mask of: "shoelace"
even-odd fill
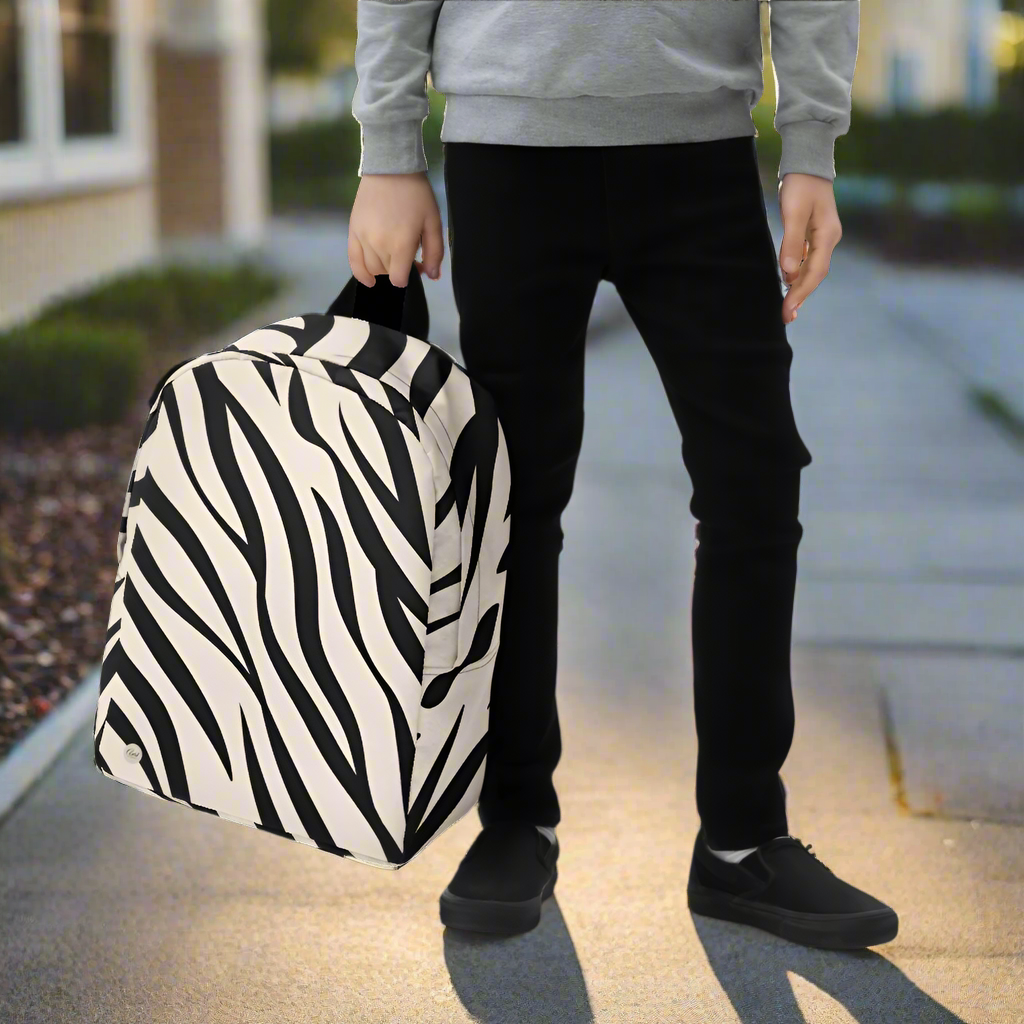
[[[795,837],[793,837],[798,844],[815,859],[818,860],[819,864],[831,873],[833,873],[830,868],[822,862],[812,850],[811,848],[813,844],[803,844],[801,840]]]

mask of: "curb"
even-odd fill
[[[0,825],[4,821],[62,754],[76,734],[94,716],[97,704],[100,668],[96,666],[65,699],[28,731],[11,749],[0,763]]]

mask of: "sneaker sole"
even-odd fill
[[[788,911],[730,896],[699,885],[690,885],[687,889],[689,910],[699,915],[752,926],[799,944],[825,949],[860,949],[893,941],[898,933],[898,915],[889,909],[849,914],[816,914]]]
[[[521,902],[508,902],[472,899],[455,895],[447,888],[440,898],[440,916],[442,924],[453,929],[489,934],[508,936],[529,932],[539,924],[541,917],[542,903],[552,895],[558,877],[557,866],[540,896]]]

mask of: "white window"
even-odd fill
[[[983,109],[994,105],[998,100],[998,70],[995,60],[995,43],[997,39],[1001,8],[999,0],[970,0],[967,7],[967,20],[965,64],[965,104],[971,109]]]
[[[909,50],[901,51],[897,50],[890,53],[889,96],[891,108],[898,111],[917,109],[920,104],[920,80],[921,64],[918,54]]]
[[[148,112],[143,15],[137,0],[0,0],[0,202],[65,194],[81,188],[112,186],[140,179],[149,169],[146,123]]]

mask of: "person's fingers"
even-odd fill
[[[805,239],[800,256],[800,263],[796,270],[791,273],[783,272],[783,278],[785,285],[790,286],[795,283],[799,276],[803,265],[807,258],[809,250],[809,242]]]
[[[801,208],[785,208],[784,213],[784,236],[779,255],[779,264],[787,283],[791,283],[798,271],[805,252],[811,210],[809,206]]]
[[[786,296],[783,305],[783,314],[784,318],[790,313],[794,312],[821,283],[829,272],[832,247],[824,246],[810,246],[808,256],[801,270],[799,277]]]
[[[428,275],[435,280],[440,277],[440,269],[444,256],[444,246],[442,222],[439,214],[428,217],[424,224],[422,235],[422,264],[428,268]]]
[[[375,247],[369,243],[364,243],[364,257],[367,268],[371,276],[371,287],[375,282],[375,277],[388,274],[388,259],[385,248],[378,242]]]
[[[399,288],[407,287],[412,265],[418,248],[418,239],[413,239],[395,247],[390,255],[389,264],[387,270],[392,285]]]
[[[350,231],[348,242],[348,257],[353,277],[360,283],[367,287],[372,287],[375,282],[366,265],[362,246],[355,234]]]
[[[374,277],[388,273],[386,252],[382,246],[364,242],[363,247],[365,264],[371,275]]]
[[[350,235],[349,250],[350,263],[353,269],[353,276],[367,287],[373,287],[375,283],[375,277],[389,272],[384,262],[384,257],[375,250],[372,243],[355,235]],[[353,262],[352,252],[356,252],[356,262]],[[357,262],[361,273],[355,274]]]

